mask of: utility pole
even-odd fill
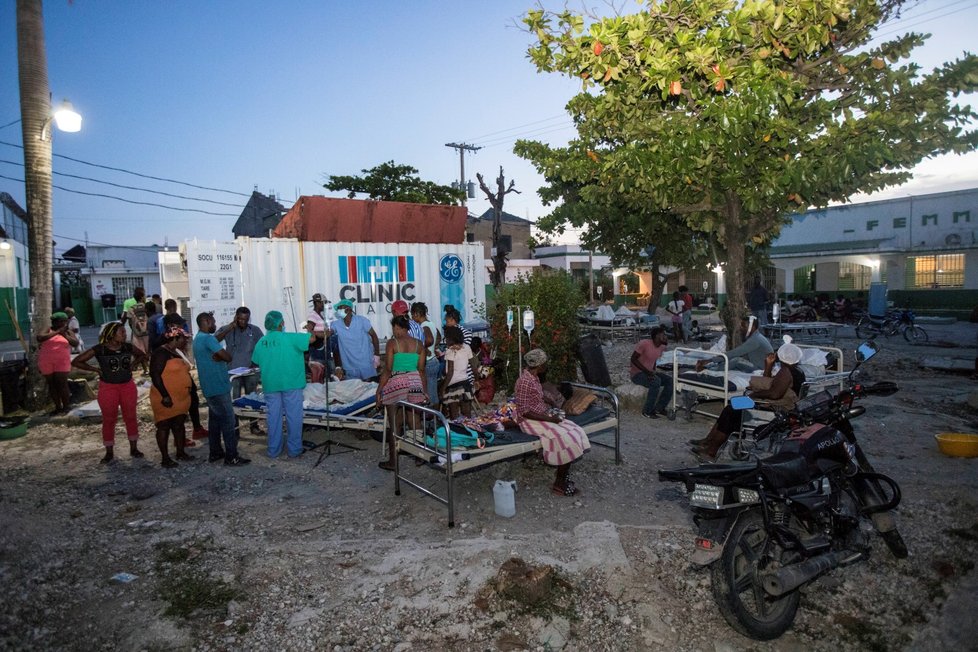
[[[467,186],[465,178],[464,154],[466,150],[476,152],[483,148],[480,146],[476,146],[464,143],[446,143],[445,146],[458,150],[460,157],[460,173],[459,188],[462,192],[462,206],[466,206],[467,194]]]

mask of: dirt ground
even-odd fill
[[[896,561],[878,540],[870,561],[829,573],[806,590],[794,627],[776,642],[760,643],[737,635],[714,608],[708,573],[689,564],[694,532],[683,490],[657,480],[656,470],[694,464],[685,440],[704,435],[710,423],[704,418],[650,421],[631,411],[622,415],[623,465],[615,465],[612,451],[595,447],[572,469],[582,495],[568,500],[549,493],[552,471],[535,458],[503,463],[457,478],[457,526],[449,530],[444,506],[408,487],[395,497],[392,475],[377,468],[381,446],[350,431],[334,433],[336,440],[365,449],[328,456],[317,467],[318,451],[293,460],[268,460],[260,437],[244,436],[241,451],[254,462],[240,469],[208,464],[204,447],[194,449],[196,459],[170,471],[160,468],[148,415],[141,427],[144,460],[130,460],[121,434],[116,463],[98,465],[102,450],[97,422],[35,420],[26,438],[0,442],[0,649],[19,650],[699,650],[827,650],[966,649],[978,632],[973,616],[978,594],[978,459],[952,459],[939,454],[932,435],[944,431],[978,432],[978,415],[967,399],[978,387],[967,375],[921,369],[923,357],[974,359],[975,325],[961,324],[931,329],[931,347],[912,347],[894,338],[880,341],[884,351],[866,366],[866,378],[896,380],[902,391],[890,397],[866,399],[867,414],[856,421],[857,436],[878,470],[894,477],[904,490],[898,519],[912,557]],[[533,608],[503,599],[488,588],[500,565],[512,556],[557,568],[559,591]],[[499,478],[517,481],[516,516],[508,520],[494,515],[492,485]],[[614,379],[622,383],[632,343],[604,348]],[[434,470],[408,462],[412,476],[433,487],[444,481]],[[850,331],[838,341],[850,354],[857,342]],[[121,572],[136,576],[127,582],[112,579]]]

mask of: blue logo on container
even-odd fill
[[[461,259],[455,254],[447,254],[441,258],[439,269],[440,276],[442,280],[448,283],[456,283],[460,282],[463,275],[463,267]]]

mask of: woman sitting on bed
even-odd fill
[[[377,406],[394,406],[399,400],[421,405],[429,402],[422,379],[425,372],[425,349],[420,341],[409,335],[409,322],[406,315],[397,315],[391,321],[394,336],[387,342],[385,359],[377,391]],[[395,442],[394,437],[389,434],[386,438],[388,449],[388,459],[379,463],[380,468],[386,470],[394,470]],[[391,426],[394,432],[399,432],[403,426],[404,410],[393,408],[390,412]],[[412,430],[415,426],[416,415],[412,409],[410,416]]]
[[[804,374],[796,367],[802,356],[802,350],[791,342],[791,337],[785,336],[785,342],[776,353],[769,353],[765,360],[764,373],[763,377],[752,377],[748,394],[761,410],[792,409],[797,402],[805,379]],[[693,446],[693,452],[701,461],[714,462],[720,449],[725,444],[731,433],[741,429],[743,410],[736,410],[728,405],[724,407],[706,438],[690,441]],[[776,360],[781,362],[779,371],[772,376],[773,367]]]
[[[766,356],[773,353],[773,348],[770,342],[758,329],[758,323],[756,317],[750,316],[741,320],[741,327],[742,343],[726,353],[731,369],[751,371],[764,368]],[[696,371],[702,371],[706,366],[723,361],[722,355],[709,360],[701,360],[696,363]]]
[[[525,367],[515,385],[516,420],[521,432],[541,438],[543,458],[546,463],[557,467],[552,492],[562,496],[572,496],[579,493],[573,482],[569,480],[569,464],[583,455],[591,447],[585,431],[573,421],[567,420],[549,408],[544,399],[544,391],[539,377],[546,369],[547,354],[541,349],[533,349],[524,356]]]

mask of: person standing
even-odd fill
[[[196,385],[191,378],[191,385],[189,415],[192,423],[192,440],[186,443],[187,447],[195,446],[194,441],[210,437],[207,429],[203,427],[200,417],[199,406],[199,398]],[[161,335],[175,325],[183,330],[188,340],[192,334],[187,322],[177,310],[177,301],[168,298],[164,304],[166,312],[159,324],[159,331]]]
[[[679,291],[675,291],[672,295],[672,299],[666,307],[666,311],[670,314],[670,318],[674,336],[677,342],[681,342],[686,343],[682,322],[683,318],[684,304]]]
[[[377,406],[393,406],[403,400],[420,406],[427,402],[423,379],[425,361],[424,348],[420,341],[408,335],[409,319],[404,315],[396,315],[391,321],[393,336],[388,342],[385,354],[385,363],[379,382],[377,392]],[[391,429],[393,433],[400,433],[404,425],[404,409],[387,410],[387,421],[385,425]],[[388,450],[388,459],[379,463],[380,468],[386,470],[394,470],[395,458],[395,437],[389,433],[386,438]],[[412,410],[408,416],[411,421],[411,429],[416,428],[416,415]]]
[[[74,334],[78,342],[76,346],[72,347],[71,353],[81,353],[84,349],[84,343],[80,335],[80,324],[72,307],[66,307],[64,311],[68,318],[68,330]]]
[[[284,333],[284,316],[278,311],[271,311],[266,314],[264,322],[266,333],[255,345],[252,361],[260,368],[268,417],[268,455],[274,459],[281,453],[283,446],[283,409],[287,425],[288,433],[286,445],[288,456],[293,459],[304,453],[302,441],[303,393],[305,386],[305,354],[315,334],[310,332],[302,333]]]
[[[65,415],[69,411],[70,399],[70,389],[68,383],[68,378],[71,368],[71,348],[78,345],[78,340],[68,328],[68,315],[63,312],[56,312],[51,315],[51,327],[37,335],[38,350],[38,366],[40,373],[46,378],[49,395],[55,407],[49,416]]]
[[[391,304],[392,317],[405,316],[408,320],[408,334],[412,337],[423,343],[424,341],[424,333],[420,324],[411,319],[410,312],[410,308],[407,302],[403,300],[397,300]]]
[[[136,304],[145,304],[146,299],[145,290],[141,287],[136,287],[133,292],[133,296],[125,300],[123,304],[123,313],[129,313],[132,311]]]
[[[250,323],[251,310],[243,306],[236,309],[234,322],[220,329],[216,334],[216,340],[224,342],[226,349],[231,356],[229,367],[233,369],[249,368],[256,369],[252,359],[256,343],[264,336],[262,329]],[[255,371],[231,378],[231,396],[232,400],[237,398],[244,394],[251,394],[257,391],[259,383],[259,376]],[[250,433],[257,436],[265,435],[260,426],[258,420],[252,419],[250,423]]]
[[[763,285],[761,277],[757,276],[754,280],[754,284],[748,296],[748,305],[752,313],[757,319],[759,328],[768,324],[767,312],[767,308],[769,297],[767,290]]]
[[[630,377],[632,383],[648,389],[642,413],[644,417],[654,419],[666,413],[665,409],[671,399],[673,388],[672,374],[657,372],[657,361],[666,350],[668,343],[668,336],[665,327],[656,327],[651,332],[650,337],[639,341],[632,354],[630,361]]]
[[[468,418],[472,414],[471,405],[473,398],[472,380],[474,376],[471,370],[472,352],[469,345],[463,342],[463,331],[457,326],[445,326],[445,341],[447,345],[444,357],[446,362],[446,374],[441,384],[441,401],[445,414],[451,419],[456,419],[460,413]]]
[[[193,348],[202,392],[208,407],[209,462],[223,460],[226,466],[243,466],[251,461],[240,456],[238,452],[238,435],[235,425],[235,417],[230,394],[231,386],[228,374],[228,363],[233,358],[214,335],[216,331],[216,323],[212,312],[202,312],[197,315],[196,319],[198,330],[193,342]]]
[[[149,354],[151,355],[159,345],[161,340],[162,327],[162,323],[165,316],[162,306],[157,306],[154,300],[154,313],[148,314],[147,323]]]
[[[332,363],[329,359],[329,341],[332,335],[332,330],[326,325],[330,320],[326,306],[326,301],[321,293],[314,293],[311,299],[313,306],[307,316],[307,330],[311,329],[316,338],[310,343],[309,356],[310,362],[319,363],[325,367],[325,376],[332,373]]]
[[[684,342],[691,337],[692,321],[693,297],[689,292],[687,286],[683,285],[678,287],[683,303],[682,324],[684,335]]]
[[[170,458],[168,451],[169,435],[173,434],[177,460],[190,460],[194,458],[185,452],[186,443],[185,422],[187,413],[190,408],[192,382],[189,363],[181,353],[187,342],[186,332],[179,326],[173,325],[164,333],[161,345],[151,356],[150,367],[151,388],[150,399],[156,430],[156,440],[162,457],[161,464],[164,468],[172,468],[178,466],[177,462]]]
[[[334,305],[337,319],[331,323],[330,328],[336,334],[338,347],[334,357],[336,372],[343,371],[343,378],[347,379],[356,378],[369,381],[377,381],[380,362],[380,351],[379,340],[369,320],[365,317],[355,314],[352,300],[341,300]]]
[[[126,341],[127,334],[123,324],[116,320],[105,325],[100,334],[98,343],[74,358],[72,366],[99,375],[99,381],[97,399],[102,417],[101,431],[105,454],[100,463],[110,463],[114,458],[115,427],[121,409],[132,458],[141,458],[145,455],[138,450],[137,444],[139,433],[137,415],[137,389],[133,380],[132,363],[143,354]],[[98,363],[97,367],[87,364],[93,357]]]
[[[425,303],[417,302],[411,306],[411,319],[421,326],[425,338],[422,342],[426,349],[426,363],[425,367],[426,387],[429,399],[429,404],[432,409],[437,409],[440,402],[438,391],[438,381],[440,362],[435,352],[440,342],[440,332],[434,324],[428,317],[428,309]]]

